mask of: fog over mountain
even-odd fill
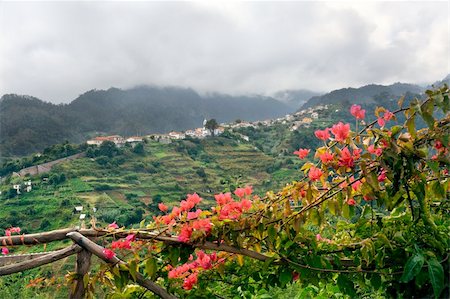
[[[283,2],[256,2],[212,1],[208,2],[106,1],[64,1],[40,2],[2,1],[0,5],[0,94],[28,94],[55,103],[68,103],[86,90],[107,89],[112,86],[127,89],[138,84],[172,85],[193,88],[200,93],[217,92],[236,95],[247,94],[271,95],[277,91],[305,89],[326,92],[346,86],[361,86],[369,84],[390,84],[394,82],[431,83],[449,73],[450,49],[449,13],[447,1],[395,2],[327,2],[305,1]]]
[[[4,95],[0,101],[0,156],[15,155],[22,155],[41,150],[49,145],[67,140],[74,142],[83,142],[90,136],[102,133],[107,134],[140,135],[154,133],[164,133],[174,130],[183,130],[201,127],[204,119],[214,118],[221,122],[228,122],[240,119],[252,121],[262,119],[278,117],[295,110],[283,103],[272,98],[258,95],[248,96],[233,96],[216,93],[201,95],[192,89],[173,87],[161,87],[141,86],[135,88],[124,90],[116,88],[111,88],[107,90],[91,90],[81,95],[69,104],[56,105],[34,97],[11,94]]]

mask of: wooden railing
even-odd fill
[[[92,241],[95,239],[108,236],[118,238],[125,238],[131,231],[114,230],[65,228],[67,229],[62,229],[39,233],[8,236],[0,237],[0,246],[39,245],[68,239],[73,241],[73,244],[65,248],[59,250],[43,253],[37,253],[8,256],[0,256],[0,276],[11,274],[34,268],[57,261],[72,255],[77,255],[75,268],[76,276],[75,286],[70,293],[70,298],[84,298],[86,294],[83,278],[89,271],[91,263],[91,255],[95,255],[105,262],[112,265],[121,264],[126,264],[116,256],[109,260],[104,254],[102,250],[106,249]],[[199,243],[193,243],[187,244],[179,241],[177,237],[169,236],[160,232],[148,231],[143,228],[138,231],[133,231],[137,239],[151,241],[157,241],[172,245],[187,245],[201,249],[221,251],[236,254],[244,255],[260,261],[266,261],[269,257],[254,251],[242,248],[238,248],[224,244],[220,244],[207,241]],[[144,278],[141,274],[137,273],[134,281],[138,284],[162,298],[177,298],[166,290],[151,280]]]
[[[58,250],[49,252],[4,256],[0,256],[0,276],[8,275],[52,263],[75,254],[77,255],[75,268],[76,276],[75,287],[71,290],[69,298],[84,298],[86,294],[86,287],[84,283],[83,278],[89,271],[91,264],[91,255],[95,255],[105,262],[112,265],[125,264],[124,262],[115,256],[109,260],[102,252],[105,248],[95,243],[90,239],[114,234],[113,235],[117,237],[125,237],[127,234],[119,232],[113,233],[110,231],[104,230],[67,228],[63,229],[40,233],[19,235],[0,237],[0,246],[7,246],[36,245],[67,239],[71,239],[73,244],[65,248]],[[169,293],[165,289],[154,282],[137,273],[135,277],[135,282],[162,298],[177,298]],[[156,233],[152,232],[138,232],[136,238],[147,239],[153,239],[163,241],[169,243],[180,243],[176,238],[160,236]]]

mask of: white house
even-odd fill
[[[80,212],[83,211],[83,206],[75,206],[75,210],[76,212]]]
[[[93,139],[87,141],[87,144],[90,145],[94,145],[98,146],[102,144],[102,143],[106,141],[110,141],[114,143],[115,145],[119,147],[125,144],[126,142],[124,138],[118,135],[113,135],[109,136],[102,136],[96,137]]]
[[[171,139],[183,139],[185,138],[185,134],[181,132],[171,131],[172,132],[168,132],[170,133],[168,134]]]
[[[139,136],[131,136],[133,137],[128,137],[126,140],[127,143],[136,143],[143,142],[143,138]]]

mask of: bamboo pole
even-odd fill
[[[95,243],[84,236],[78,232],[71,232],[66,235],[70,238],[77,244],[88,251],[97,256],[104,261],[109,264],[115,265],[118,264],[122,264],[126,265],[127,264],[115,256],[109,259],[104,255],[103,251],[105,248]],[[164,299],[175,299],[176,297],[169,293],[165,289],[154,282],[150,280],[144,278],[140,273],[136,273],[136,282],[145,288]]]
[[[0,268],[0,276],[8,275],[30,269],[35,268],[47,264],[52,263],[58,260],[65,258],[78,252],[82,250],[79,245],[72,245],[65,248],[48,254],[31,260],[18,263],[1,267]]]

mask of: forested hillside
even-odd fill
[[[201,126],[204,118],[214,118],[221,122],[238,119],[253,120],[271,118],[284,115],[292,110],[287,105],[272,98],[257,96],[231,96],[219,94],[200,95],[193,90],[180,88],[139,87],[127,90],[112,88],[108,90],[93,90],[85,93],[67,105],[57,105],[44,102],[36,98],[11,94],[2,96],[0,103],[0,156],[23,155],[42,150],[47,146],[67,140],[74,142],[83,142],[88,136],[100,133],[130,135],[168,132],[172,130],[184,130]]]

